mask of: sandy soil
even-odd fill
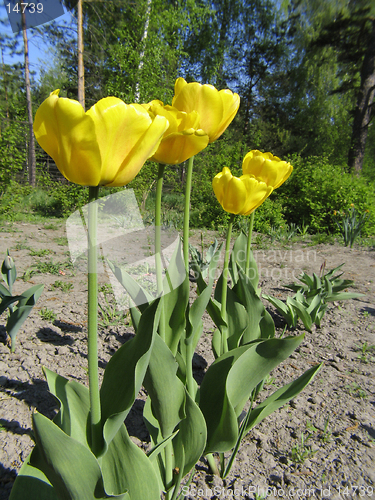
[[[338,244],[309,246],[307,240],[289,245],[258,243],[253,246],[261,275],[262,292],[283,298],[289,293],[281,286],[294,280],[302,270],[317,273],[325,261],[327,270],[343,263],[344,278],[355,280],[353,290],[364,294],[363,298],[331,304],[319,328],[306,334],[305,341],[291,357],[273,372],[265,389],[266,394],[297,377],[315,363],[324,361],[324,366],[312,383],[295,400],[263,421],[244,440],[232,471],[225,481],[211,475],[204,460],[198,464],[195,477],[184,498],[218,499],[225,498],[256,499],[265,494],[270,498],[370,498],[374,496],[375,466],[375,251],[357,247],[350,250]],[[86,356],[86,300],[87,288],[85,270],[71,264],[65,224],[53,222],[48,225],[16,224],[0,230],[0,258],[2,262],[8,247],[15,261],[19,277],[13,290],[20,293],[34,284],[44,283],[44,291],[35,308],[18,334],[16,352],[12,355],[6,342],[5,313],[0,317],[0,500],[7,500],[18,470],[32,448],[31,414],[35,409],[49,417],[53,416],[57,408],[55,400],[48,392],[42,371],[42,365],[66,377],[87,383]],[[99,366],[102,371],[110,357],[132,332],[125,317],[120,321],[115,313],[115,301],[107,286],[108,278],[103,274],[101,278],[100,302],[107,312],[100,320]],[[207,363],[213,360],[210,344],[213,327],[209,317],[205,317],[205,327],[194,369],[197,377],[201,377]],[[140,405],[136,405],[126,422],[130,432],[143,448],[147,446],[148,435],[140,415]],[[279,333],[285,325],[283,321],[270,306]],[[215,235],[205,231],[204,243],[209,244]],[[200,246],[200,232],[192,236],[196,245]],[[147,246],[137,242],[137,250]],[[122,249],[129,249],[129,240]],[[50,263],[43,267],[39,263]]]

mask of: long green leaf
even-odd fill
[[[124,344],[111,358],[106,367],[100,392],[101,406],[104,437],[107,447],[117,433],[129,412],[140,389],[147,369],[151,354],[154,338],[157,337],[156,330],[160,316],[159,299],[156,299],[144,312],[140,320],[137,333],[134,338]]]
[[[235,445],[238,434],[237,418],[240,414],[253,389],[262,381],[269,372],[290,355],[303,340],[304,335],[296,337],[288,337],[284,339],[270,339],[262,341],[256,341],[229,351],[216,360],[208,369],[202,383],[200,393],[200,407],[205,418],[208,432],[207,443],[205,453],[227,451]]]
[[[60,401],[60,409],[53,421],[69,436],[88,447],[87,423],[89,418],[90,404],[89,395],[89,391],[87,387],[75,381],[71,381],[59,375],[44,367],[43,370],[46,377],[50,392]]]
[[[263,419],[295,397],[309,384],[322,367],[322,363],[318,365],[314,366],[308,370],[301,376],[292,382],[282,387],[270,396],[255,408],[251,412],[247,427],[246,428],[246,432],[248,432]]]
[[[130,438],[124,424],[119,429],[116,435],[112,440],[105,455],[101,458],[101,468],[103,476],[105,490],[108,494],[115,495],[119,495],[125,491],[128,491],[130,499],[135,499],[160,500],[160,494],[159,481],[151,461],[146,455]]]
[[[59,500],[56,493],[51,484],[43,473],[43,472],[29,464],[30,454],[22,466],[18,474],[10,494],[9,500]]]
[[[96,500],[110,497],[120,500],[130,499],[124,490],[120,495],[112,496],[107,495],[104,489],[102,474],[98,461],[88,448],[67,435],[55,424],[41,414],[35,413],[33,417],[34,431],[37,445],[31,456],[31,465],[41,470],[54,487],[58,500]]]
[[[155,338],[150,361],[144,381],[144,385],[151,399],[152,405],[152,411],[158,421],[163,439],[172,434],[176,426],[185,416],[184,410],[186,397],[185,392],[185,387],[176,375],[177,371],[178,365],[172,353],[158,334]]]

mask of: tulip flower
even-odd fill
[[[196,110],[188,113],[180,111],[172,106],[164,105],[161,101],[155,100],[142,106],[149,111],[151,118],[159,116],[167,119],[169,123],[169,127],[165,132],[158,148],[151,159],[163,164],[168,164],[173,165],[181,163],[198,153],[208,145],[209,137],[199,126],[200,117]]]
[[[272,186],[267,186],[267,184],[251,175],[243,175],[239,178],[232,175],[229,168],[224,167],[222,172],[216,175],[212,183],[215,194],[219,202],[225,211],[234,214],[249,215],[258,207],[263,203],[273,190]]]
[[[53,159],[61,173],[71,182],[85,186],[123,186],[129,183],[138,173],[146,160],[154,154],[168,125],[167,118],[157,115],[153,120],[143,107],[137,104],[128,105],[118,98],[108,97],[101,99],[86,113],[78,101],[58,97],[59,90],[56,90],[43,102],[37,111],[34,123],[34,133],[39,144]]]
[[[243,174],[248,174],[253,175],[264,182],[269,186],[275,189],[285,182],[292,172],[293,168],[288,162],[282,161],[278,157],[273,155],[270,153],[262,153],[257,150],[251,150],[244,158],[242,167],[243,171]]]
[[[239,108],[240,100],[238,94],[233,93],[228,89],[218,91],[214,86],[206,84],[202,85],[196,82],[192,83],[188,83],[181,77],[175,81],[175,95],[172,101],[172,106],[184,112],[189,113],[195,110],[200,114],[200,127],[208,134],[210,143],[219,138],[233,120]]]

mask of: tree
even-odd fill
[[[331,2],[323,2],[319,0],[310,0],[304,3],[296,2],[297,10],[308,14],[315,31],[310,40],[310,49],[323,51],[328,47],[333,48],[336,54],[336,60],[338,69],[337,75],[340,80],[339,85],[331,92],[346,94],[355,92],[352,107],[352,130],[350,144],[348,150],[348,170],[359,174],[362,169],[368,130],[375,93],[375,8],[374,3],[367,0],[356,0]]]

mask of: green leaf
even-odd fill
[[[312,319],[308,311],[306,306],[298,301],[292,298],[288,298],[291,300],[289,300],[290,304],[294,307],[298,316],[302,321],[305,327],[308,331],[311,331],[312,321]]]
[[[9,500],[33,500],[59,500],[54,489],[42,471],[30,465],[29,462],[31,454],[30,454],[23,464],[18,474],[10,494]]]
[[[8,269],[5,266],[5,261],[3,261],[1,269],[1,273],[4,280],[7,283],[8,287],[12,287],[12,286],[16,280],[17,276],[16,266],[14,264],[8,275]]]
[[[160,494],[159,481],[151,461],[146,455],[130,438],[124,424],[119,429],[116,435],[112,440],[107,451],[101,460],[101,466],[103,477],[105,490],[107,494],[116,495],[121,495],[122,492],[127,491],[130,499],[135,499],[160,500]]]
[[[322,367],[322,363],[313,367],[308,370],[301,376],[292,382],[282,387],[270,396],[255,408],[251,412],[247,427],[246,428],[246,432],[248,432],[263,419],[295,397],[308,385]]]
[[[0,296],[1,298],[7,296],[11,296],[10,292],[9,291],[4,285],[0,283]]]
[[[238,280],[234,288],[234,291],[239,298],[246,311],[247,324],[243,334],[242,343],[247,343],[260,337],[261,330],[260,329],[260,323],[264,314],[265,308],[257,293],[248,277],[239,269],[238,276]]]
[[[103,429],[104,437],[107,447],[117,433],[129,412],[140,389],[148,366],[155,337],[160,314],[159,299],[157,299],[143,312],[139,324],[137,333],[134,338],[125,343],[112,357],[106,367],[100,392]]]
[[[14,310],[9,316],[6,325],[6,330],[13,342],[14,341],[19,330],[22,325],[32,310],[33,306],[21,306]]]
[[[44,286],[45,285],[35,285],[22,293],[20,297],[21,297],[19,306],[28,305],[35,305],[41,294],[43,290]]]
[[[168,346],[174,355],[176,355],[178,344],[185,330],[186,322],[186,310],[188,305],[190,288],[188,276],[187,275],[182,283],[167,294],[163,295],[161,307],[164,307],[165,317],[166,320],[163,328],[165,337],[165,341]]]
[[[33,416],[34,432],[37,445],[32,452],[30,464],[42,471],[53,486],[59,500],[94,500],[108,498],[104,488],[101,470],[97,460],[88,448],[67,435],[56,425],[42,414],[36,413]],[[129,497],[124,490],[120,495],[111,497],[123,500]]]
[[[216,360],[208,369],[202,383],[200,393],[200,407],[205,418],[208,432],[206,449],[205,453],[216,452],[224,452],[229,450],[235,445],[238,434],[238,428],[237,419],[250,396],[252,391],[265,377],[269,372],[288,357],[303,340],[304,335],[296,337],[288,337],[284,339],[270,339],[262,341],[256,341],[229,351]]]
[[[89,448],[88,439],[88,432],[87,425],[89,418],[90,404],[89,395],[89,391],[87,387],[75,381],[71,381],[59,375],[44,367],[43,370],[46,377],[50,392],[60,401],[60,410],[54,418],[54,423],[60,427],[66,434]]]
[[[288,305],[279,299],[276,298],[269,295],[263,294],[262,293],[262,297],[270,302],[278,311],[284,318],[286,321],[289,327],[294,327],[295,325],[295,321],[294,317],[293,312],[288,306]]]
[[[364,294],[351,292],[338,292],[336,293],[332,293],[330,296],[326,297],[326,301],[329,302],[343,300],[359,298],[364,296]]]
[[[275,324],[272,317],[269,312],[265,309],[264,308],[264,313],[260,322],[261,338],[265,339],[267,338],[271,338],[275,337]]]
[[[108,264],[117,279],[124,288],[129,294],[134,303],[135,303],[141,312],[145,310],[150,303],[154,300],[154,297],[151,295],[137,283],[138,282],[129,275],[125,270],[117,266],[108,260]]]
[[[152,405],[152,411],[158,422],[162,434],[162,438],[165,438],[171,434],[176,426],[185,416],[185,387],[176,375],[177,371],[178,365],[172,353],[160,336],[156,334],[155,338],[150,361],[144,381],[144,385],[150,397]]]
[[[203,453],[206,445],[207,431],[205,420],[203,414],[198,406],[186,391],[186,401],[185,410],[186,416],[179,424],[179,432],[173,440],[174,453],[175,459],[175,466],[183,470],[184,477],[195,465]]]
[[[14,303],[20,300],[20,296],[13,296],[9,295],[3,297],[1,302],[0,305],[0,314],[1,314]]]

